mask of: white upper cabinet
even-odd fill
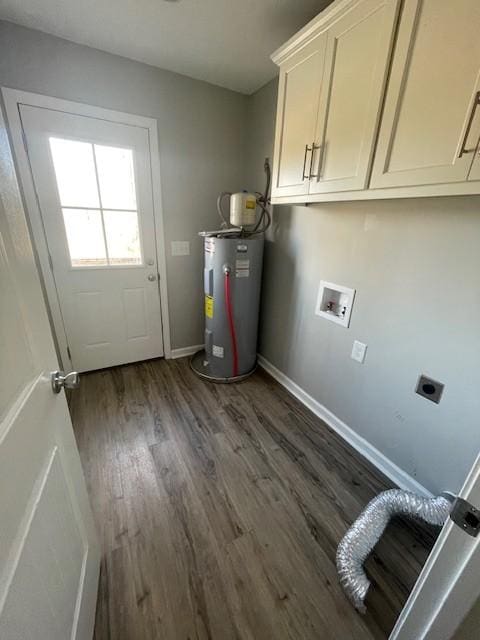
[[[311,42],[292,55],[280,70],[279,87],[279,95],[277,107],[277,124],[274,163],[274,178],[272,186],[272,195],[280,196],[287,195],[298,195],[308,193],[309,187],[308,177],[312,158],[312,150],[325,55],[326,39],[325,34],[320,34]]]
[[[310,178],[310,193],[318,193],[366,189],[374,146],[376,129],[378,124],[390,53],[392,47],[399,0],[363,0],[328,27],[324,81],[322,87],[315,140],[318,150],[314,150],[314,169]]]
[[[423,196],[471,194],[480,193],[480,0],[336,0],[271,57],[280,67],[272,197],[274,203],[303,202]]]
[[[480,0],[405,0],[390,77],[371,180],[370,188],[399,187],[461,182],[468,179],[480,133],[480,105],[478,101],[480,86]],[[470,175],[470,179],[480,179],[478,166]]]

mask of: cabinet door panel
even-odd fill
[[[475,115],[465,143],[466,153],[459,156],[476,94],[479,89],[480,53],[480,40],[478,28],[480,21],[480,3],[476,0],[406,0],[399,31],[381,126],[370,186],[374,188],[466,181],[473,157],[473,152],[480,134],[480,107]]]
[[[366,187],[380,111],[399,4],[399,0],[364,0],[329,27],[325,69],[316,134],[316,141],[319,147],[314,162],[316,166],[310,187],[310,193],[315,193],[362,189]]]
[[[321,34],[313,41],[296,53],[282,66],[280,71],[274,163],[274,180],[271,194],[275,196],[296,195],[308,193],[309,182],[303,171],[305,164],[307,173],[311,157],[310,149],[313,141],[323,71],[326,42],[326,34]]]

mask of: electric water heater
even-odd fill
[[[217,206],[222,225],[220,230],[199,233],[204,239],[204,314],[205,318],[204,349],[192,356],[191,367],[200,376],[215,382],[230,382],[239,381],[253,372],[256,366],[257,334],[263,260],[264,234],[271,222],[267,197],[270,181],[270,168],[266,159],[264,167],[267,175],[265,194],[244,192],[235,193],[223,192],[218,197]],[[222,207],[222,201],[225,196],[230,196],[230,218],[228,222]],[[257,221],[257,208],[260,213]]]
[[[259,309],[264,239],[263,234],[247,238],[205,237],[204,295],[205,299],[205,349],[202,355],[202,373],[207,377],[218,380],[238,379],[252,372],[256,363],[258,314]]]

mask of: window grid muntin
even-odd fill
[[[71,268],[74,269],[95,268],[122,267],[134,267],[143,266],[143,253],[142,240],[140,230],[140,222],[137,209],[106,208],[105,211],[131,212],[136,214],[136,218],[138,234],[139,253],[137,262],[121,262],[117,258],[112,262],[109,255],[107,237],[105,225],[104,214],[97,163],[96,152],[97,144],[88,140],[88,142],[92,148],[92,155],[96,186],[99,203],[99,207],[89,207],[61,205],[64,228],[66,233],[64,209],[88,210],[99,211],[101,220],[104,246],[107,263],[95,265],[90,264],[80,265],[77,259],[75,264],[70,252],[70,248],[67,236],[67,245],[69,252]],[[135,190],[135,200],[138,206],[138,201],[136,189],[135,168],[132,156],[133,178],[134,176],[133,186]],[[59,138],[52,136],[48,140],[71,140],[74,142],[87,142],[79,140],[66,138]],[[54,168],[58,195],[60,201],[59,185],[54,163]],[[52,148],[50,144],[50,151],[52,154]],[[123,147],[116,147],[120,149],[126,149]],[[100,261],[104,258],[98,258]],[[125,256],[125,260],[129,259]],[[86,259],[86,261],[94,259]]]

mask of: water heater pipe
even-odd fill
[[[227,265],[224,269],[224,282],[225,302],[232,347],[233,363],[233,377],[238,376],[238,357],[236,333],[235,328],[231,298],[230,277],[230,269]]]
[[[369,503],[349,529],[338,546],[336,557],[337,568],[341,584],[348,597],[357,610],[363,614],[367,611],[364,603],[370,584],[363,567],[364,562],[382,535],[390,519],[397,514],[423,520],[431,524],[440,526],[444,524],[452,508],[451,502],[443,496],[426,498],[407,491],[392,489],[381,493],[373,499]]]

